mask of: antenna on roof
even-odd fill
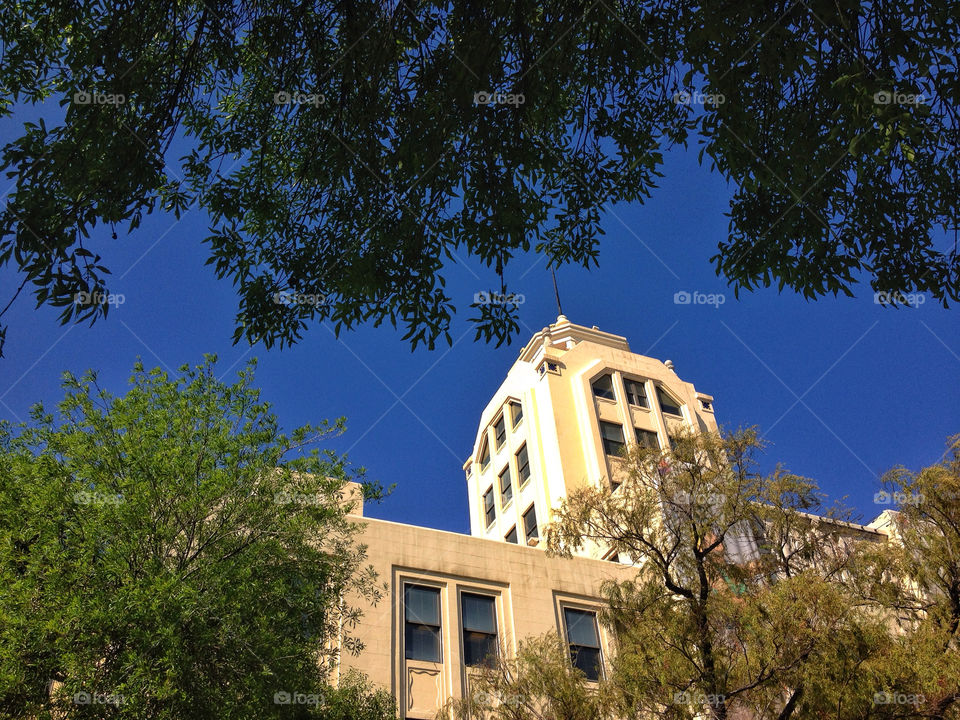
[[[558,317],[563,315],[560,299],[556,277],[555,268],[551,267],[551,272],[553,280],[553,284],[555,292],[556,301],[558,309]]]

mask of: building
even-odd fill
[[[472,670],[493,647],[514,653],[520,638],[558,631],[576,651],[577,664],[589,675],[606,669],[612,644],[597,620],[600,584],[605,580],[635,576],[636,569],[599,547],[585,547],[581,556],[570,559],[547,557],[541,546],[541,534],[552,512],[573,489],[589,484],[614,490],[623,471],[618,452],[627,443],[664,448],[678,430],[717,431],[712,397],[679,378],[670,362],[634,354],[623,337],[571,323],[562,315],[528,342],[481,414],[473,449],[464,464],[469,502],[471,535],[466,535],[365,518],[362,540],[368,547],[369,559],[389,588],[387,598],[377,607],[366,607],[363,621],[353,634],[366,645],[360,656],[343,656],[343,668],[361,669],[375,684],[392,690],[404,718],[431,719],[448,698],[463,696]],[[886,533],[878,527],[849,525],[849,533],[885,539]]]

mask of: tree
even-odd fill
[[[136,364],[127,394],[117,397],[98,387],[96,374],[64,375],[65,396],[54,414],[35,405],[29,425],[0,424],[0,712],[4,717],[231,718],[303,716],[312,712],[341,718],[344,702],[362,703],[368,719],[394,717],[388,697],[367,692],[360,680],[351,677],[336,692],[327,685],[338,646],[347,652],[360,650],[351,633],[360,613],[342,600],[352,591],[374,603],[382,594],[355,535],[345,481],[360,477],[338,456],[316,444],[343,429],[342,422],[301,427],[287,436],[253,385],[253,363],[230,386],[215,377],[215,357],[194,368],[183,366],[176,377]]]
[[[97,228],[133,232],[146,214],[159,210],[180,214],[196,203],[210,215],[210,264],[239,288],[236,340],[288,343],[297,340],[310,320],[331,320],[338,332],[364,322],[401,324],[413,346],[445,338],[457,303],[445,292],[443,262],[475,258],[499,274],[496,302],[473,303],[478,336],[504,342],[519,329],[506,270],[515,254],[535,247],[552,265],[597,263],[602,210],[610,204],[641,201],[655,189],[664,150],[693,141],[701,143],[699,158],[720,172],[733,187],[729,235],[719,246],[714,265],[738,290],[778,284],[810,297],[851,291],[862,278],[893,305],[910,300],[903,294],[923,290],[945,303],[960,297],[956,239],[959,197],[957,18],[951,2],[879,4],[853,0],[834,2],[532,2],[450,3],[195,0],[168,5],[132,0],[79,5],[58,0],[21,0],[0,9],[2,111],[44,103],[45,114],[3,147],[1,166],[15,183],[0,214],[0,265],[13,262],[23,279],[13,298],[29,285],[38,303],[60,308],[62,322],[101,318],[110,306]]]
[[[907,717],[957,717],[950,695],[959,677],[952,643],[956,627],[938,620],[895,625],[898,607],[877,597],[903,584],[883,585],[892,577],[890,559],[900,557],[899,545],[877,544],[847,523],[849,513],[838,507],[826,508],[815,483],[779,468],[768,477],[757,473],[756,454],[763,446],[753,429],[722,436],[709,434],[678,436],[675,447],[664,451],[634,447],[626,458],[617,489],[584,488],[570,495],[547,532],[550,551],[565,554],[591,544],[628,556],[638,569],[635,580],[606,582],[601,591],[608,604],[600,616],[613,637],[612,673],[591,688],[571,668],[564,647],[543,639],[540,652],[524,651],[485,672],[475,687],[482,698],[500,701],[486,706],[473,697],[454,705],[461,718],[491,717],[506,720],[525,716],[503,698],[520,697],[530,707],[545,708],[542,718],[579,717],[574,710],[596,702],[596,716],[683,718],[706,717],[879,719]],[[946,466],[919,474],[934,486]],[[943,578],[941,566],[935,561],[922,571]],[[951,616],[931,611],[929,602],[923,608],[933,619]],[[922,543],[941,543],[921,532]],[[875,598],[861,591],[875,588]],[[956,558],[941,548],[942,557]]]

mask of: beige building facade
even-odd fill
[[[481,414],[473,449],[463,465],[468,493],[471,535],[466,535],[365,518],[362,540],[379,578],[387,584],[387,595],[377,607],[365,607],[363,621],[352,633],[366,646],[359,656],[343,655],[341,671],[355,667],[396,697],[402,718],[431,719],[449,698],[463,696],[473,668],[490,652],[513,654],[522,638],[556,631],[570,645],[574,661],[590,678],[608,671],[611,648],[610,638],[596,619],[604,580],[632,577],[637,571],[624,558],[612,557],[602,547],[588,547],[572,559],[547,557],[541,540],[552,513],[570,492],[583,485],[616,489],[622,462],[618,456],[622,446],[637,443],[663,448],[682,427],[696,432],[717,431],[713,398],[680,379],[671,363],[633,353],[624,337],[571,323],[562,315],[528,342]],[[850,525],[850,533],[886,540],[883,520],[870,526]]]

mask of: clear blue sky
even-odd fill
[[[940,460],[946,436],[960,431],[960,336],[954,310],[943,310],[930,301],[915,309],[890,310],[875,305],[868,285],[860,287],[857,299],[827,298],[813,303],[770,289],[735,299],[708,261],[725,232],[729,191],[720,178],[697,166],[693,152],[670,154],[662,187],[645,206],[619,206],[606,213],[599,270],[563,268],[558,274],[565,314],[573,321],[626,336],[634,351],[674,361],[678,375],[715,397],[717,420],[726,427],[757,424],[772,443],[764,459],[769,469],[777,462],[817,480],[832,497],[846,496],[867,520],[884,508],[872,504],[878,475],[898,463],[915,468]],[[218,282],[205,261],[205,218],[195,209],[178,222],[166,215],[151,216],[133,237],[102,238],[97,248],[113,271],[112,292],[124,294],[126,302],[96,326],[60,326],[50,309],[33,310],[32,298],[23,295],[9,315],[6,358],[0,361],[0,417],[25,420],[29,406],[38,400],[52,405],[61,395],[58,378],[63,370],[98,369],[103,385],[121,393],[137,355],[149,365],[177,366],[200,361],[203,353],[219,353],[221,372],[237,370],[251,354],[259,357],[258,383],[287,429],[321,419],[347,415],[349,431],[333,445],[385,484],[397,483],[394,495],[368,515],[467,533],[469,524],[462,461],[471,449],[479,413],[530,335],[557,317],[552,285],[542,257],[518,258],[508,269],[513,291],[524,293],[521,336],[511,346],[498,349],[474,342],[472,326],[466,322],[473,293],[495,285],[490,272],[475,263],[448,265],[448,287],[462,307],[453,328],[454,347],[412,353],[393,328],[366,328],[335,338],[329,327],[314,325],[297,347],[281,351],[230,345],[236,302],[230,282]],[[721,307],[674,305],[675,292],[726,293]],[[0,287],[6,300],[16,279],[9,270],[0,272]]]

